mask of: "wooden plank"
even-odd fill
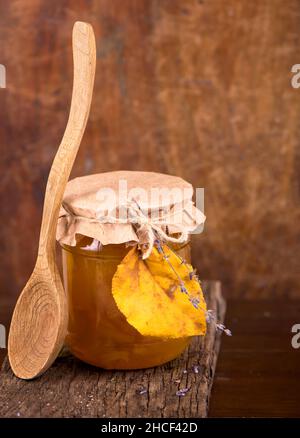
[[[283,418],[300,417],[300,349],[292,349],[291,340],[294,334],[290,331],[293,325],[300,322],[300,300],[258,300],[254,301],[232,300],[228,302],[228,311],[226,315],[226,324],[232,329],[233,337],[223,339],[214,381],[209,412],[209,417],[279,417]]]
[[[177,359],[163,366],[144,370],[132,371],[111,371],[101,370],[83,363],[70,356],[58,359],[51,369],[41,377],[33,381],[22,381],[13,376],[6,359],[3,365],[0,377],[0,417],[139,417],[207,417],[209,400],[220,344],[220,335],[213,326],[209,326],[205,338],[194,338],[189,348]],[[221,293],[220,283],[216,282],[203,283],[208,307],[216,312],[218,320],[223,322],[225,314],[226,305]],[[175,393],[181,388],[190,388],[184,397],[180,397]]]

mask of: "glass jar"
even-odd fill
[[[126,244],[112,244],[103,246],[100,242],[85,236],[76,246],[69,246],[62,243],[64,283],[68,295],[69,311],[69,323],[66,343],[73,355],[85,362],[100,367],[108,369],[135,369],[153,367],[169,361],[179,356],[189,343],[190,337],[175,339],[167,339],[143,336],[132,326],[128,323],[124,315],[119,311],[112,294],[112,280],[119,264],[130,249]],[[173,250],[190,263],[190,242],[180,245],[172,245]]]

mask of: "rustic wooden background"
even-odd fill
[[[0,133],[1,155],[0,173],[1,255],[1,300],[13,302],[30,273],[35,259],[45,183],[50,166],[66,124],[72,85],[71,31],[75,20],[86,20],[93,24],[97,38],[98,58],[95,92],[91,115],[86,134],[72,176],[111,170],[126,169],[154,170],[183,176],[198,187],[205,187],[207,223],[203,234],[194,239],[194,255],[201,269],[201,277],[222,280],[230,297],[299,296],[300,220],[299,192],[300,170],[300,91],[291,87],[291,66],[300,62],[300,2],[296,0],[263,0],[259,1],[231,0],[0,0],[0,62],[7,68],[7,88],[0,90]]]

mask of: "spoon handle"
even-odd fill
[[[37,265],[45,256],[55,258],[56,226],[65,188],[71,172],[85,129],[90,110],[94,82],[96,63],[96,47],[94,33],[91,25],[83,22],[75,22],[73,29],[73,50],[74,72],[73,88],[71,105],[68,122],[60,145],[53,162],[48,179],[44,202],[43,213],[39,244],[38,257]]]

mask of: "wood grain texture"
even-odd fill
[[[174,417],[178,418],[197,417],[207,417],[209,400],[220,343],[220,335],[211,324],[205,338],[195,337],[189,348],[177,359],[163,366],[144,370],[119,372],[102,370],[85,364],[71,357],[58,359],[52,367],[42,377],[30,382],[22,381],[14,377],[6,360],[0,374],[0,417],[124,417]],[[204,283],[204,289],[209,308],[215,311],[219,322],[224,321],[225,311],[225,302],[221,294],[220,283],[216,282]],[[188,393],[183,397],[178,397],[175,392],[182,388],[189,388]],[[198,366],[198,374],[193,371],[193,366]],[[139,394],[145,389],[145,393]],[[176,382],[179,378],[180,383]]]
[[[62,348],[66,335],[68,320],[67,298],[62,283],[56,260],[56,227],[63,196],[85,129],[90,110],[94,81],[96,61],[96,54],[95,39],[92,27],[88,24],[83,22],[75,22],[73,30],[73,40],[74,75],[72,99],[68,122],[62,139],[50,170],[46,188],[37,260],[33,271],[17,302],[13,315],[10,328],[8,344],[8,355],[11,368],[17,377],[25,379],[31,379],[40,375],[53,363]]]
[[[252,417],[267,418],[272,417],[289,418],[293,417],[300,418],[300,349],[292,348],[291,342],[293,334],[290,329],[295,323],[299,323],[300,307],[300,300],[277,299],[273,300],[248,300],[238,299],[227,302],[226,325],[232,329],[233,337],[223,337],[221,350],[218,361],[211,398],[209,417]]]
[[[66,123],[66,109],[69,105],[71,70],[69,36],[74,21],[78,19],[92,22],[96,34],[98,51],[95,97],[86,134],[72,176],[121,169],[158,171],[179,175],[192,182],[194,186],[205,187],[205,210],[207,221],[204,233],[194,239],[194,254],[200,262],[202,277],[221,279],[231,297],[299,296],[300,279],[298,261],[300,256],[299,185],[300,91],[291,88],[291,66],[299,61],[299,31],[300,5],[298,0],[262,0],[258,2],[243,0],[81,0],[76,2],[69,0],[0,0],[0,62],[7,67],[7,90],[0,90],[0,133],[1,155],[0,173],[1,229],[1,294],[16,298],[31,270],[37,250],[37,230],[40,225],[43,194],[48,171]]]

